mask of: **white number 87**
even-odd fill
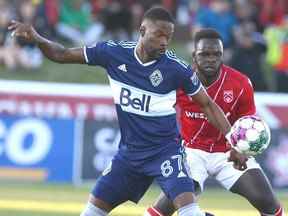
[[[172,166],[171,165],[171,161],[169,160],[165,160],[161,165],[161,172],[164,177],[166,177],[170,176],[173,172],[174,170]],[[177,160],[179,174],[181,172],[183,168],[182,165],[182,155],[175,155],[171,156],[172,161],[173,160]]]

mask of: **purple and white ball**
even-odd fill
[[[241,153],[245,154],[248,156],[254,156],[262,153],[269,145],[271,137],[271,133],[269,128],[267,124],[263,120],[257,116],[253,115],[248,115],[250,116],[245,116],[238,119],[233,125],[231,129],[231,143],[235,149]]]

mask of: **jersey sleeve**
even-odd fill
[[[197,93],[201,89],[202,85],[199,79],[198,78],[197,74],[193,71],[192,70],[191,66],[188,66],[188,67],[185,71],[184,75],[182,79],[183,79],[181,88],[182,88],[187,95],[191,96]]]
[[[85,60],[88,65],[96,65],[101,66],[105,68],[108,64],[109,60],[111,57],[110,55],[111,51],[111,47],[112,47],[109,42],[99,42],[94,46],[88,47],[84,47],[84,50]]]
[[[256,109],[254,97],[254,92],[252,84],[250,80],[249,79],[245,82],[243,82],[243,88],[242,90],[243,92],[239,99],[239,104],[237,112],[239,118],[243,116],[250,115],[252,115],[256,113]]]

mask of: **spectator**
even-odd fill
[[[7,31],[7,27],[9,22],[13,17],[18,16],[18,19],[26,23],[33,23],[35,16],[36,7],[31,0],[23,0],[17,4],[17,15],[14,14],[11,3],[5,0],[0,0],[0,63],[4,64],[9,70],[14,70],[18,68],[33,69],[37,68],[41,66],[43,59],[39,49],[34,46],[36,45],[24,43],[23,41],[12,39],[9,35]]]
[[[211,2],[209,7],[202,7],[202,9],[200,9],[196,15],[195,26],[195,30],[196,30],[202,27],[205,28],[213,28],[218,32],[219,32],[223,39],[225,49],[226,48],[231,47],[233,43],[233,29],[237,23],[237,20],[234,14],[233,15],[232,7],[231,3],[227,0],[215,0]]]
[[[288,92],[288,84],[287,86],[288,80],[288,17],[285,17],[282,22],[279,26],[274,25],[267,28],[264,32],[265,37],[267,41],[268,48],[266,58],[267,62],[272,66],[276,79],[277,85],[277,90],[281,92]]]
[[[233,37],[233,30],[237,23],[236,17],[232,10],[232,6],[230,0],[215,0],[210,2],[209,6],[203,6],[197,11],[194,24],[192,28],[192,34],[197,31],[201,28],[212,28],[219,32],[223,39],[223,43],[225,51],[224,52],[224,56],[223,61],[226,63],[230,61],[232,55]]]
[[[195,22],[195,18],[196,14],[200,7],[200,3],[199,0],[191,1],[184,0],[180,0],[177,6],[176,19],[179,25],[183,25],[181,26],[188,25],[188,27],[194,27],[193,26]],[[189,25],[191,21],[191,25],[189,26]]]
[[[259,16],[258,18],[261,25],[261,29],[264,30],[267,26],[272,25],[277,25],[281,24],[282,21],[285,16],[288,12],[288,4],[287,0],[255,0],[255,2],[259,9]]]
[[[60,6],[60,11],[59,22],[56,29],[59,34],[64,38],[72,42],[75,46],[80,46],[85,44],[90,45],[96,41],[98,41],[104,30],[103,24],[92,19],[92,15],[91,11],[90,4],[85,4],[84,0],[63,0]]]
[[[43,0],[41,4],[40,3],[37,9],[37,18],[35,24],[36,29],[44,36],[50,39],[54,39],[57,37],[56,30],[56,26],[59,20],[59,0]]]
[[[13,16],[12,8],[10,4],[9,5],[8,0],[0,0],[0,64],[2,64],[10,70],[12,70],[16,68],[17,54],[18,50],[16,46],[10,41],[9,42],[9,37],[7,29],[9,22],[9,20],[11,20]]]
[[[133,31],[133,21],[131,9],[131,2],[127,0],[112,0],[109,4],[105,5],[107,6],[102,10],[103,22],[105,26],[106,36],[111,39],[116,40],[130,40],[132,39]]]
[[[250,78],[256,91],[263,91],[267,90],[267,86],[264,77],[264,73],[262,69],[263,62],[263,58],[266,50],[266,45],[265,40],[261,33],[257,32],[257,27],[255,21],[255,14],[253,6],[250,1],[244,0],[236,0],[235,3],[236,12],[239,22],[239,24],[234,28],[234,32],[235,48],[233,52],[231,62],[230,61],[231,66],[243,72]]]
[[[43,61],[43,57],[40,51],[35,45],[36,44],[28,43],[18,39],[16,42],[16,46],[19,48],[18,61],[19,66],[28,69],[34,69],[38,68],[42,65]],[[34,1],[30,0],[23,0],[20,2],[18,2],[18,6],[17,10],[18,14],[18,20],[22,21],[22,22],[30,24],[34,24],[37,19],[36,13],[37,9],[37,5],[32,2]]]

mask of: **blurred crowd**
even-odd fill
[[[137,32],[142,16],[147,9],[155,5],[161,5],[168,9],[175,17],[177,24],[174,40],[190,44],[194,32],[203,27],[215,28],[221,35],[224,41],[225,53],[224,59],[225,63],[241,71],[250,77],[256,91],[267,91],[288,92],[288,0],[0,0],[0,63],[12,71],[18,68],[34,69],[40,67],[44,58],[35,45],[11,38],[7,30],[7,26],[10,20],[14,19],[33,24],[34,26],[43,36],[75,46],[88,45],[98,41],[110,39],[117,40],[135,40],[138,36]],[[184,46],[191,49],[186,52],[191,52],[192,46]]]

